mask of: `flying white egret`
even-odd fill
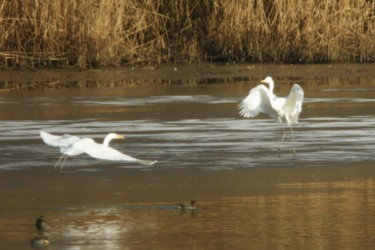
[[[153,165],[158,161],[153,161],[141,160],[124,154],[115,149],[110,147],[109,144],[112,139],[122,139],[126,137],[113,133],[108,134],[105,138],[103,144],[96,143],[93,139],[89,138],[81,138],[73,136],[66,134],[62,136],[58,136],[50,134],[44,131],[40,131],[40,135],[45,143],[50,146],[59,147],[62,155],[56,163],[55,168],[57,167],[63,158],[64,159],[60,166],[61,170],[67,156],[74,156],[79,155],[85,153],[89,155],[94,158],[113,161],[122,161],[132,163],[138,163],[144,165]]]
[[[287,123],[291,131],[293,148],[293,154],[295,154],[292,124],[298,123],[298,117],[302,109],[304,93],[303,89],[298,84],[294,84],[288,96],[286,97],[278,97],[273,93],[274,87],[274,83],[272,78],[269,76],[260,82],[270,85],[268,89],[265,85],[261,84],[250,90],[249,94],[239,105],[241,115],[247,118],[251,117],[255,117],[260,113],[265,113],[278,122],[283,123]],[[286,131],[284,127],[282,127],[284,132],[281,142],[282,143],[286,135]],[[280,156],[280,146],[278,152]]]

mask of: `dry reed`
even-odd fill
[[[333,0],[329,1],[311,0],[212,0],[162,1],[146,0],[142,1],[130,0],[46,0],[16,0],[0,2],[0,64],[10,67],[23,66],[34,67],[38,66],[77,65],[82,68],[109,65],[140,64],[156,64],[174,62],[192,62],[202,60],[224,60],[260,62],[373,62],[375,58],[375,0]]]

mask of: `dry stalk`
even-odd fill
[[[31,0],[1,1],[0,7],[0,65],[7,67],[26,66],[30,67],[49,66],[78,65],[83,68],[107,65],[140,64],[156,64],[172,62],[193,62],[201,60],[225,60],[261,62],[325,62],[329,61],[348,62],[373,62],[375,58],[375,0],[349,0],[331,1],[309,0],[213,0],[161,1],[147,0],[143,1],[129,0],[57,0],[53,1]]]

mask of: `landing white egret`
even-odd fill
[[[247,118],[252,117],[256,117],[259,113],[263,113],[267,114],[278,122],[287,124],[290,129],[292,137],[293,153],[295,155],[294,142],[294,133],[291,125],[298,122],[298,117],[302,110],[302,106],[304,95],[304,91],[298,84],[294,84],[288,96],[286,97],[278,97],[273,93],[274,87],[274,83],[272,78],[269,76],[260,82],[268,84],[269,88],[262,84],[259,85],[250,90],[249,94],[239,105],[241,115]],[[282,143],[286,135],[286,131],[284,127],[282,127],[284,132],[281,142]],[[280,156],[280,146],[278,152]]]
[[[89,155],[94,158],[105,160],[116,161],[121,161],[131,163],[138,163],[144,165],[153,165],[158,161],[153,161],[141,160],[124,154],[113,148],[108,145],[112,139],[123,139],[125,136],[112,133],[108,134],[105,138],[102,144],[96,143],[93,139],[89,138],[81,138],[73,136],[66,134],[62,136],[58,136],[50,134],[44,131],[40,131],[40,135],[45,143],[50,146],[59,147],[62,155],[55,165],[55,169],[61,162],[60,169],[63,169],[63,165],[67,156],[74,156],[79,155],[85,153]]]

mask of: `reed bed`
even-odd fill
[[[106,66],[148,64],[157,65],[161,63],[208,61],[290,62],[310,63],[317,62],[375,62],[375,0],[332,0],[328,1],[312,0],[190,0],[183,1],[125,0],[14,0],[0,2],[0,65],[7,67],[28,67],[76,65],[82,68]]]

